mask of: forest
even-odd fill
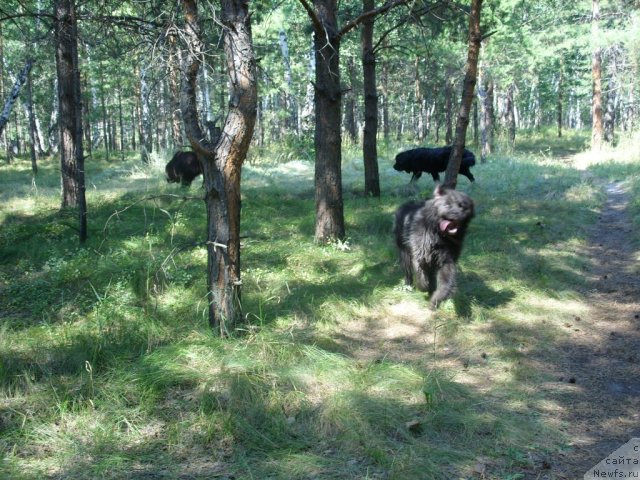
[[[545,479],[598,478],[599,463],[633,437],[639,437],[640,359],[640,4],[637,0],[342,0],[123,2],[84,0],[4,0],[0,6],[0,477],[11,479],[175,478],[318,479]],[[456,268],[455,293],[434,308],[427,293],[405,286],[393,234],[395,211],[403,204],[439,196],[438,182],[427,173],[417,179],[393,166],[399,153],[421,147],[453,147],[439,182],[472,198],[475,209]],[[194,152],[195,180],[173,179],[168,163],[184,157],[180,152]]]

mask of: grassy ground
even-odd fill
[[[477,210],[460,263],[459,293],[433,315],[423,294],[403,291],[390,232],[394,208],[409,198],[429,195],[434,184],[421,178],[418,190],[405,187],[409,177],[390,168],[395,149],[382,149],[381,167],[382,199],[362,198],[363,174],[357,151],[347,150],[344,164],[347,241],[325,246],[314,245],[313,165],[306,160],[252,161],[243,170],[243,329],[229,341],[215,338],[207,328],[205,297],[204,211],[196,181],[188,192],[164,182],[161,161],[143,168],[135,160],[87,162],[89,242],[78,248],[75,214],[59,211],[57,161],[42,160],[38,177],[32,180],[26,159],[0,167],[0,478],[301,478],[521,478],[565,448],[566,436],[546,387],[552,380],[543,366],[558,357],[556,344],[566,339],[565,324],[587,310],[580,291],[585,260],[575,253],[585,241],[586,227],[594,223],[603,200],[600,179],[631,178],[633,192],[640,190],[638,157],[622,149],[585,159],[586,171],[579,170],[565,157],[584,146],[585,136],[574,136],[561,143],[533,137],[524,140],[522,149],[474,167],[475,185],[461,177],[459,187],[475,199]],[[637,194],[633,214],[640,219]]]

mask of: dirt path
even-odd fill
[[[561,381],[570,382],[570,387],[555,395],[562,408],[560,415],[566,426],[566,432],[573,450],[552,462],[552,470],[548,475],[537,478],[582,478],[585,472],[631,438],[640,436],[640,263],[637,249],[631,241],[632,222],[627,210],[629,199],[623,183],[606,184],[607,201],[596,224],[590,233],[590,241],[583,254],[587,256],[590,265],[587,272],[588,288],[584,293],[591,309],[586,318],[576,318],[574,333],[562,347],[563,357],[557,373]]]
[[[640,436],[640,252],[631,242],[632,223],[627,210],[629,199],[623,183],[605,185],[607,199],[598,222],[591,229],[587,246],[578,253],[587,259],[588,266],[585,272],[587,285],[582,293],[588,307],[587,313],[564,325],[569,333],[562,343],[554,345],[553,360],[548,356],[533,359],[543,374],[554,380],[535,386],[556,407],[543,414],[543,421],[556,423],[565,432],[569,447],[565,453],[534,459],[532,468],[520,471],[526,480],[581,479],[588,470],[631,438]],[[341,333],[333,337],[349,355],[365,360],[381,358],[402,362],[438,361],[456,370],[456,353],[447,354],[447,348],[440,348],[437,360],[427,354],[434,348],[433,318],[424,314],[424,306],[408,301],[390,304],[380,311],[378,317],[364,323],[360,320],[341,326]],[[486,377],[466,379],[479,389],[490,388],[491,370],[481,370]],[[464,372],[456,378],[464,382]]]

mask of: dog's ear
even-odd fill
[[[443,185],[438,183],[435,188],[434,193],[434,197],[438,197],[442,196],[446,194],[446,189]]]

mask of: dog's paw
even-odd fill
[[[414,287],[410,285],[403,284],[395,287],[394,286],[394,290],[397,291],[403,291],[410,292],[414,291]]]

